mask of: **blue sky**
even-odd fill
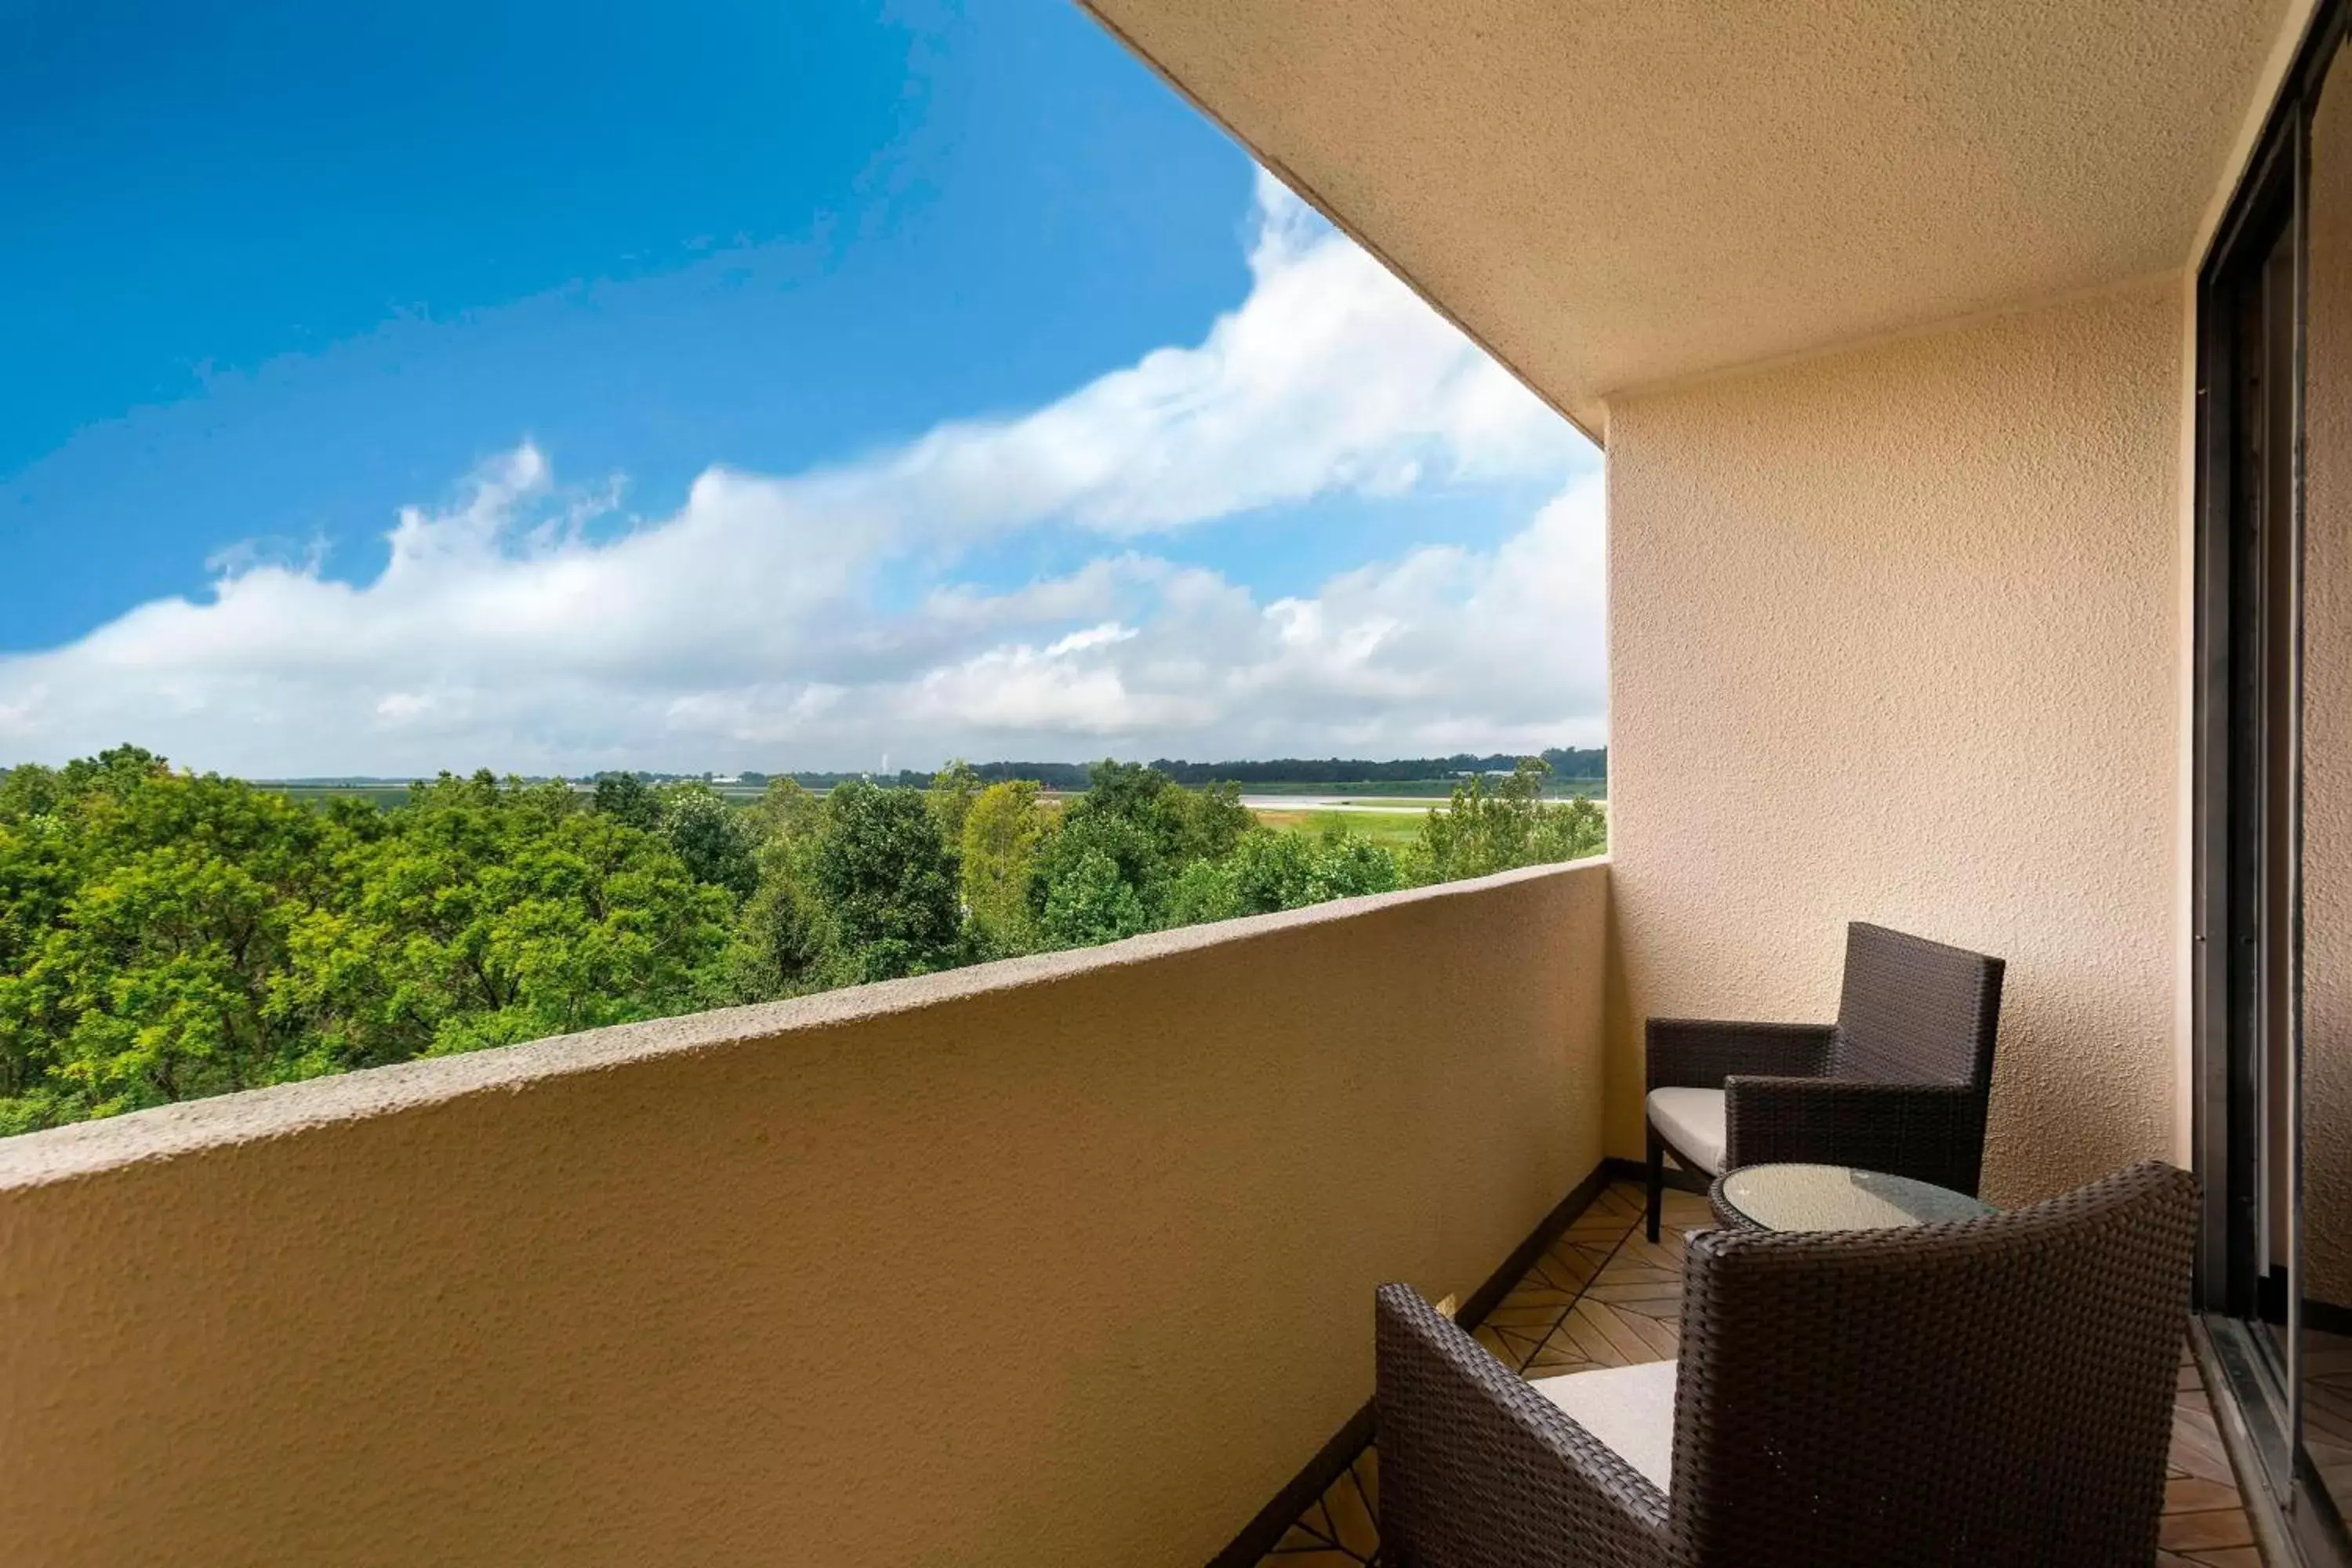
[[[0,200],[11,215],[0,349],[0,761],[60,756],[132,738],[194,764],[262,773],[854,765],[999,755],[1398,753],[1597,741],[1602,732],[1596,455],[1061,0],[873,6],[403,5],[37,4],[0,19]]]

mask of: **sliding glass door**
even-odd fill
[[[2305,147],[2301,418],[2302,485],[2295,602],[2299,618],[2299,970],[2294,1106],[2297,1238],[2293,1258],[2295,1376],[2301,1448],[2314,1500],[2338,1516],[2352,1512],[2352,72],[2324,73],[2311,107]]]
[[[2198,562],[2197,1155],[2209,1205],[2199,1289],[2216,1358],[2245,1420],[2258,1476],[2311,1562],[2347,1563],[2342,1517],[2352,1510],[2352,74],[2333,71],[2343,40],[2340,5],[2318,23],[2199,282],[2200,510]]]

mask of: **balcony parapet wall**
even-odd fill
[[[1402,1277],[1437,1296],[1475,1287],[1600,1158],[1605,860],[1355,900],[793,1001],[621,1027],[169,1108],[0,1142],[0,1455],[21,1504],[0,1516],[0,1561],[117,1563],[1200,1563],[1217,1551],[1367,1395],[1372,1283]]]

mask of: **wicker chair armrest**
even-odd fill
[[[1910,1177],[1973,1195],[1979,1186],[1987,1093],[1971,1086],[1902,1084],[1811,1078],[1735,1076],[1727,1080],[1725,1169],[1782,1162],[1837,1164]]]
[[[1734,1072],[1811,1079],[1823,1073],[1835,1028],[1828,1025],[1760,1023],[1651,1017],[1645,1025],[1646,1088],[1720,1088]]]
[[[1615,1453],[1496,1359],[1407,1286],[1391,1284],[1377,1291],[1377,1421],[1383,1559],[1434,1567],[1559,1568],[1588,1564],[1616,1568],[1643,1568],[1666,1562],[1666,1499]]]

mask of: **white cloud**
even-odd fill
[[[585,529],[620,508],[619,481],[567,490],[545,454],[528,442],[483,464],[446,507],[401,510],[383,572],[363,585],[322,577],[317,557],[233,549],[219,555],[209,599],[152,602],[60,649],[0,658],[0,756],[58,759],[130,738],[193,764],[255,773],[409,772],[483,764],[534,771],[604,766],[836,766],[963,754],[1399,752],[1597,741],[1603,722],[1600,488],[1584,441],[1362,253],[1263,177],[1250,295],[1196,346],[1160,349],[1025,416],[946,424],[902,447],[793,477],[710,468],[675,514],[594,541]],[[1151,554],[1144,542],[1209,521],[1263,511],[1262,528],[1295,525],[1285,507],[1331,494],[1388,495],[1434,485],[1567,488],[1492,552],[1433,546],[1340,574],[1308,595],[1261,604],[1244,585]],[[1040,527],[1101,535],[1108,552],[1069,574],[999,591],[953,580],[954,562],[975,548]],[[919,572],[934,584],[909,609],[877,609],[877,578],[885,569]]]
[[[1577,440],[1554,414],[1357,247],[1322,226],[1293,195],[1261,173],[1259,236],[1251,254],[1254,290],[1243,308],[1219,321],[1200,347],[1160,350],[1042,410],[1012,422],[947,424],[887,460],[838,478],[835,498],[887,516],[912,503],[924,517],[978,531],[1062,516],[1115,535],[1142,533],[1339,489],[1397,494],[1432,471],[1460,479],[1511,477],[1557,467]]]
[[[379,718],[394,721],[415,719],[430,711],[436,705],[433,695],[396,691],[386,693],[377,701],[374,711]]]

